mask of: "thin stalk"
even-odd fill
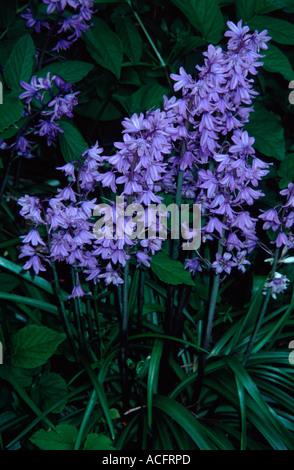
[[[145,275],[145,271],[141,269],[140,271],[139,278],[139,286],[138,301],[138,305],[137,324],[137,330],[140,334],[142,327],[143,312],[144,300],[144,289]]]
[[[59,308],[61,316],[62,323],[70,345],[74,355],[76,362],[79,362],[75,345],[75,342],[67,316],[67,312],[65,307],[61,290],[60,286],[57,272],[55,262],[51,258],[51,267],[53,275],[54,283],[54,290],[59,302]],[[51,244],[49,235],[47,230],[47,234],[48,246],[50,253],[51,251]]]
[[[251,354],[253,348],[259,331],[265,314],[267,310],[268,304],[271,296],[272,290],[273,289],[269,288],[266,293],[262,307],[259,315],[253,332],[244,357],[243,361],[243,365],[245,366]],[[274,277],[278,262],[280,250],[277,247],[275,254],[272,268],[270,276],[270,282]]]
[[[129,291],[128,287],[129,263],[127,260],[124,269],[124,277],[122,305],[121,326],[121,359],[122,381],[122,391],[123,401],[125,409],[127,409],[129,404],[128,384],[127,375],[127,369],[128,347],[128,295]]]
[[[207,357],[207,352],[205,352],[209,350],[209,344],[211,337],[214,317],[220,285],[220,274],[214,274],[211,294],[206,326],[203,339],[202,346],[201,344],[202,351],[199,356],[198,370],[198,374],[196,392],[195,402],[198,402],[200,396],[204,375]],[[222,243],[224,239],[224,233],[222,237],[218,243],[218,253],[222,256],[223,248]]]
[[[150,44],[156,55],[159,60],[160,64],[162,67],[166,67],[166,64],[158,50],[155,45],[153,41],[145,27],[140,17],[134,9],[133,9],[130,1],[128,1],[129,4],[132,9],[134,15],[143,31],[147,39]]]

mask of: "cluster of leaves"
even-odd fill
[[[1,2],[0,79],[4,86],[3,103],[0,107],[0,139],[12,141],[28,123],[23,116],[20,81],[29,81],[33,74],[43,78],[48,71],[73,84],[80,93],[74,119],[62,119],[59,141],[48,149],[41,141],[36,144],[34,160],[10,162],[6,151],[1,158],[1,178],[8,181],[0,206],[0,307],[1,311],[0,336],[4,351],[4,365],[0,365],[0,446],[11,449],[121,449],[293,449],[293,367],[288,360],[288,344],[292,340],[294,299],[290,287],[284,297],[271,304],[269,313],[263,321],[251,356],[245,366],[240,361],[250,340],[263,298],[262,290],[267,274],[264,263],[255,266],[247,275],[224,282],[219,295],[212,343],[201,394],[196,407],[194,403],[199,341],[204,324],[210,289],[209,276],[193,281],[181,262],[172,260],[163,252],[153,258],[150,271],[142,272],[131,266],[130,278],[128,359],[129,409],[124,409],[120,365],[120,331],[115,290],[95,286],[92,298],[79,304],[74,299],[66,300],[70,290],[67,272],[48,273],[46,279],[24,273],[18,261],[19,236],[26,231],[18,215],[16,200],[24,194],[49,195],[59,183],[60,174],[54,168],[80,157],[85,149],[97,141],[111,153],[112,142],[119,139],[122,117],[161,106],[163,95],[171,96],[173,92],[169,77],[182,66],[192,75],[208,43],[220,44],[227,20],[243,19],[252,29],[267,30],[272,38],[258,82],[259,95],[247,130],[255,139],[255,149],[273,166],[264,183],[263,208],[275,206],[279,189],[285,187],[294,177],[293,105],[289,103],[289,82],[293,80],[294,0],[233,0],[95,1],[96,12],[92,26],[70,50],[60,54],[52,53],[48,31],[38,34],[27,28],[20,14],[27,5],[22,1],[6,0]],[[179,322],[169,329],[166,311],[171,285],[190,290],[190,299]],[[42,2],[31,0],[30,6],[42,19],[46,12]],[[74,350],[65,334],[65,317],[73,334]],[[294,284],[294,270],[289,264],[283,271]],[[89,341],[83,343],[79,329],[88,331]]]

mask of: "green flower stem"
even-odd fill
[[[124,408],[127,409],[129,404],[128,384],[127,375],[127,369],[128,347],[128,300],[129,290],[128,285],[129,267],[129,263],[127,260],[124,269],[124,279],[122,301],[121,329],[121,357],[122,385],[122,393]]]
[[[138,333],[140,333],[142,328],[143,312],[144,300],[144,291],[145,275],[145,271],[142,269],[140,269],[139,278],[139,283],[138,302],[138,306],[137,325],[137,329]]]
[[[201,352],[199,356],[198,373],[196,392],[196,396],[195,401],[197,402],[199,399],[203,381],[207,357],[207,352],[205,352],[209,350],[209,344],[211,337],[213,325],[214,316],[219,292],[220,282],[220,274],[214,274],[208,313],[206,326],[204,334],[203,341],[201,347],[203,352]],[[223,248],[222,243],[224,239],[224,233],[222,237],[219,241],[218,246],[218,253],[222,256]]]
[[[131,1],[128,1],[129,4],[132,9],[134,15],[143,31],[147,39],[150,44],[156,55],[159,60],[160,64],[162,67],[166,67],[166,63],[165,62],[161,56],[153,41],[145,27],[136,11],[133,8],[131,4]]]
[[[64,303],[63,297],[60,286],[57,272],[55,263],[51,258],[51,267],[53,275],[54,283],[54,290],[59,302],[59,308],[61,316],[61,320],[70,345],[74,355],[76,362],[79,362],[75,345],[75,341],[71,329],[68,319],[67,312]],[[47,233],[48,247],[51,253],[51,244],[49,234],[47,228]]]
[[[245,366],[251,354],[253,348],[259,331],[265,314],[267,310],[268,304],[271,296],[272,290],[271,288],[268,288],[266,293],[262,307],[259,315],[253,332],[244,357],[243,364]],[[273,264],[270,276],[270,282],[274,277],[278,262],[280,250],[277,248],[275,252],[274,261],[273,259]]]

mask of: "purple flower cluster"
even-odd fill
[[[266,230],[271,229],[275,232],[277,232],[276,240],[272,242],[277,248],[282,248],[289,249],[294,247],[294,235],[292,231],[293,226],[294,222],[294,183],[289,183],[288,187],[280,191],[280,194],[286,198],[286,202],[259,214],[259,218],[263,221],[263,229]]]
[[[27,8],[25,13],[21,15],[26,21],[26,26],[29,28],[34,27],[36,32],[40,33],[43,27],[44,28],[51,30],[51,36],[55,38],[57,41],[56,45],[51,49],[58,52],[69,49],[81,36],[83,33],[91,27],[91,19],[94,12],[92,9],[94,4],[94,0],[42,0],[43,4],[47,5],[47,12],[48,18],[44,19],[38,19],[44,16],[42,13],[41,8],[40,9],[35,16],[30,8]]]
[[[17,155],[27,158],[33,158],[32,150],[33,144],[29,137],[33,138],[33,135],[38,135],[45,138],[48,146],[57,140],[58,134],[63,132],[59,125],[58,121],[65,116],[69,118],[73,117],[73,107],[78,104],[77,96],[79,92],[73,92],[71,84],[66,82],[56,75],[51,76],[49,71],[44,78],[33,76],[28,84],[22,81],[20,84],[25,91],[20,94],[19,99],[24,100],[25,106],[23,117],[28,119],[23,127],[22,133],[18,136],[16,141],[10,145],[2,142],[3,148],[8,149],[13,147]]]
[[[266,42],[270,39],[265,32],[249,34],[249,27],[243,27],[241,20],[237,26],[228,21],[229,31],[224,34],[229,37],[227,52],[210,45],[204,54],[205,58],[203,67],[196,66],[199,76],[195,79],[181,68],[179,75],[170,75],[176,82],[174,86],[175,91],[182,90],[182,98],[177,101],[173,99],[165,102],[165,111],[177,114],[179,132],[175,141],[176,155],[170,159],[174,176],[179,170],[183,172],[182,196],[195,198],[195,202],[201,204],[205,223],[202,233],[202,242],[219,239],[221,247],[211,266],[219,274],[223,272],[229,275],[233,266],[244,272],[247,263],[246,256],[256,246],[257,238],[255,232],[256,219],[251,216],[248,208],[264,194],[257,188],[259,182],[268,171],[268,165],[255,156],[253,147],[254,139],[241,129],[248,121],[253,98],[258,94],[253,90],[253,79],[249,76],[257,74],[257,67],[262,66],[260,50],[267,48]],[[193,274],[201,268],[200,257],[188,261],[186,266]]]
[[[145,114],[135,115],[123,121],[123,141],[114,143],[115,151],[112,156],[105,156],[98,143],[84,153],[80,162],[68,163],[59,169],[69,178],[69,184],[58,191],[57,195],[49,200],[43,201],[27,196],[19,200],[22,215],[34,225],[29,235],[25,237],[21,257],[30,257],[24,267],[34,269],[36,274],[44,268],[43,261],[63,261],[84,272],[87,281],[99,282],[102,278],[106,284],[122,284],[121,270],[133,255],[138,265],[150,266],[149,261],[156,252],[161,249],[162,241],[161,237],[131,237],[134,231],[143,235],[152,229],[154,234],[164,230],[156,210],[150,210],[150,203],[161,203],[163,193],[177,194],[180,188],[181,197],[202,205],[204,224],[202,235],[203,242],[218,242],[219,248],[213,260],[204,260],[197,251],[197,257],[187,261],[186,268],[194,274],[208,264],[218,274],[230,274],[233,266],[243,272],[249,263],[247,256],[257,244],[256,229],[257,219],[250,214],[250,208],[263,194],[258,187],[260,181],[268,171],[268,165],[254,155],[253,140],[243,128],[252,110],[252,99],[256,94],[251,76],[256,74],[262,56],[259,51],[267,48],[266,43],[269,39],[266,32],[249,34],[247,27],[228,22],[229,30],[226,34],[229,38],[227,52],[210,45],[204,55],[204,66],[197,67],[198,75],[196,80],[181,68],[179,75],[171,75],[176,82],[175,91],[182,90],[182,98],[164,98],[163,110],[150,110]],[[105,221],[114,221],[114,229],[110,235],[107,224],[95,232],[93,213],[97,200],[95,193],[97,185],[110,188],[113,193],[124,198],[122,215],[113,201],[99,209]],[[63,113],[72,113],[65,98],[55,97],[47,107],[46,115],[52,123]],[[42,94],[35,81],[26,91],[24,97],[28,104],[34,98],[42,102]],[[134,223],[133,214],[123,211],[131,204],[135,213],[138,203],[144,210]],[[49,247],[37,234],[39,226],[44,226],[50,241]],[[69,2],[49,2],[62,9]],[[69,93],[74,102],[76,94]],[[82,295],[82,290],[71,295]]]

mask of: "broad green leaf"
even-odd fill
[[[123,57],[123,49],[121,41],[118,35],[112,31],[108,25],[101,18],[93,18],[93,26],[85,33],[84,37],[87,44],[89,53],[98,64],[114,73],[114,74],[119,80],[121,72],[121,68]]]
[[[105,435],[101,434],[94,433],[90,433],[89,435],[88,433],[84,446],[84,450],[115,450],[113,443],[110,438]]]
[[[199,36],[190,36],[177,41],[175,45],[170,54],[170,59],[173,60],[179,57],[181,58],[182,57],[192,51],[205,45],[205,41]]]
[[[291,64],[287,56],[277,47],[272,44],[268,44],[268,49],[265,54],[265,57],[261,60],[263,60],[264,66],[263,64],[264,69],[270,72],[280,73],[285,79],[291,81],[294,76],[294,72],[292,68]]]
[[[4,131],[17,122],[21,119],[23,111],[23,105],[21,101],[13,94],[7,94],[9,95],[4,94],[3,99],[3,104],[0,104],[0,132]]]
[[[87,76],[90,71],[94,68],[94,65],[89,63],[77,60],[69,60],[64,62],[56,62],[48,65],[38,72],[38,76],[43,77],[49,72],[51,72],[51,75],[55,75],[59,76],[68,82],[72,83],[76,83],[80,81]]]
[[[234,3],[236,4],[237,18],[239,20],[241,19],[245,21],[251,18],[255,14],[256,0],[238,0]]]
[[[39,406],[42,410],[46,410],[51,408],[54,404],[61,400],[65,398],[67,394],[67,386],[65,381],[60,375],[50,372],[43,374],[37,384],[36,383],[32,389],[31,395],[33,399]],[[59,413],[63,411],[65,404],[64,402],[63,404],[55,408],[53,412],[55,413]]]
[[[188,271],[184,269],[184,265],[179,261],[172,260],[168,255],[162,252],[155,255],[150,262],[151,268],[153,272],[157,275],[160,280],[168,284],[177,285],[181,284],[194,285],[194,281],[192,280],[191,275]]]
[[[44,326],[30,325],[21,329],[12,336],[12,352],[11,361],[12,365],[17,367],[32,368],[41,366],[55,353],[58,346],[61,343],[65,340],[65,334],[57,332]]]
[[[149,109],[154,108],[162,107],[163,101],[163,95],[169,93],[169,89],[158,84],[156,85],[145,85],[141,87],[135,92],[133,94],[124,96],[125,95],[114,94],[113,97],[118,101],[119,101],[129,114],[138,113],[146,111]]]
[[[5,81],[8,87],[12,89],[21,89],[20,81],[28,82],[32,75],[35,62],[35,48],[34,43],[30,35],[26,34],[19,39],[15,45],[9,58],[6,63],[4,67],[3,73]]]
[[[260,14],[262,15],[285,7],[287,3],[287,0],[255,0],[255,13]]]
[[[188,20],[202,35],[207,42],[217,43],[221,38],[224,27],[224,22],[222,14],[217,1],[215,0],[188,0],[184,1],[180,0],[171,0],[182,12],[186,16]]]
[[[141,36],[139,33],[137,28],[129,17],[124,17],[120,19],[122,20],[116,22],[115,26],[122,43],[124,52],[128,57],[130,61],[135,63],[139,61],[141,57],[142,51],[142,47],[143,45]]]
[[[250,19],[248,23],[251,29],[256,29],[260,32],[266,29],[273,40],[281,44],[294,44],[294,24],[287,21],[272,17],[257,15]]]
[[[42,450],[72,450],[74,445],[75,440],[77,435],[77,430],[75,426],[67,424],[60,424],[56,426],[56,431],[49,429],[47,432],[44,428],[38,431],[30,438],[31,442]]]
[[[59,140],[63,156],[66,162],[71,162],[75,160],[80,159],[82,155],[88,147],[88,145],[79,131],[75,126],[75,125],[70,122],[66,121],[59,121],[60,128],[65,132],[59,135]]]
[[[287,187],[290,182],[293,182],[294,178],[294,153],[289,153],[281,163],[278,172],[278,177],[279,175],[281,179],[279,182],[279,187],[282,189]]]
[[[255,139],[254,147],[260,152],[268,157],[272,157],[278,160],[283,160],[285,157],[285,144],[283,127],[279,116],[268,110],[260,103],[256,102],[254,105],[254,113],[251,113],[250,118],[250,122],[246,124],[246,129],[251,137],[252,135]]]

